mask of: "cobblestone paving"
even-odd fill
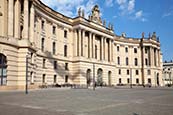
[[[35,90],[29,91],[29,95],[25,95],[23,91],[14,91],[4,92],[0,91],[0,115],[21,115],[19,114],[26,115],[173,115],[173,88],[138,88],[136,87],[132,89],[126,87],[126,88],[119,87],[117,88],[98,88],[94,91],[91,89],[71,89],[67,88],[61,89],[56,88],[50,89]]]

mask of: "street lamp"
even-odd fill
[[[26,55],[26,79],[25,90],[25,94],[28,94],[28,55]]]

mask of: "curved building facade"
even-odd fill
[[[0,71],[1,69],[0,89],[25,89],[26,79],[27,76],[29,88],[34,88],[40,85],[45,84],[49,85],[54,84],[64,84],[68,83],[70,84],[93,85],[93,81],[98,84],[113,85],[126,85],[130,84],[141,85],[150,84],[154,86],[162,85],[162,80],[161,76],[162,72],[162,57],[160,49],[160,42],[158,41],[155,33],[154,33],[146,39],[143,34],[141,38],[128,38],[123,33],[120,37],[114,33],[112,24],[108,24],[107,28],[106,22],[101,20],[99,7],[97,5],[93,7],[92,12],[88,19],[85,18],[84,13],[80,8],[77,17],[73,18],[67,17],[53,10],[44,4],[39,0],[1,0],[0,4]]]

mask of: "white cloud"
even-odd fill
[[[108,7],[112,7],[113,5],[113,0],[105,0],[105,5]]]
[[[135,18],[141,18],[143,14],[143,11],[141,10],[135,13]]]
[[[123,4],[127,2],[127,0],[116,0],[116,1],[119,5]]]
[[[88,0],[90,1],[84,0],[40,0],[44,3],[55,10],[65,15],[70,17],[74,17],[77,16],[77,12],[79,7],[80,7],[85,10],[85,13],[87,16],[92,9],[92,7],[96,4],[96,0]]]
[[[143,11],[142,10],[138,11],[135,13],[135,17],[131,19],[135,20],[139,20],[143,22],[146,22],[147,20],[144,16]]]
[[[147,20],[144,16],[144,14],[142,10],[138,11],[135,11],[135,0],[116,0],[116,2],[119,6],[120,14],[120,16],[128,16],[129,19],[142,21],[143,22],[147,21]]]
[[[128,4],[128,11],[130,11],[130,12],[134,10],[135,4],[135,0],[130,0]]]
[[[162,15],[162,18],[164,18],[172,15],[172,11],[165,13]]]
[[[130,1],[124,0],[116,0],[116,2],[119,6],[119,10],[122,12],[120,13],[121,15],[130,14],[134,11],[135,5],[135,0],[128,0]]]

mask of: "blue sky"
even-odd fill
[[[141,38],[141,33],[144,32],[146,37],[148,37],[149,32],[151,33],[156,32],[157,36],[159,36],[161,44],[161,50],[163,54],[163,61],[165,60],[170,61],[168,60],[173,60],[173,0],[40,0],[44,3],[53,9],[67,16],[72,17],[76,17],[77,15],[77,9],[80,7],[85,10],[86,18],[91,12],[92,7],[96,4],[98,4],[101,11],[101,15],[102,19],[106,20],[106,21],[108,25],[108,21],[114,25],[114,28],[115,34],[119,35],[123,32],[125,32],[128,38],[129,37]]]

